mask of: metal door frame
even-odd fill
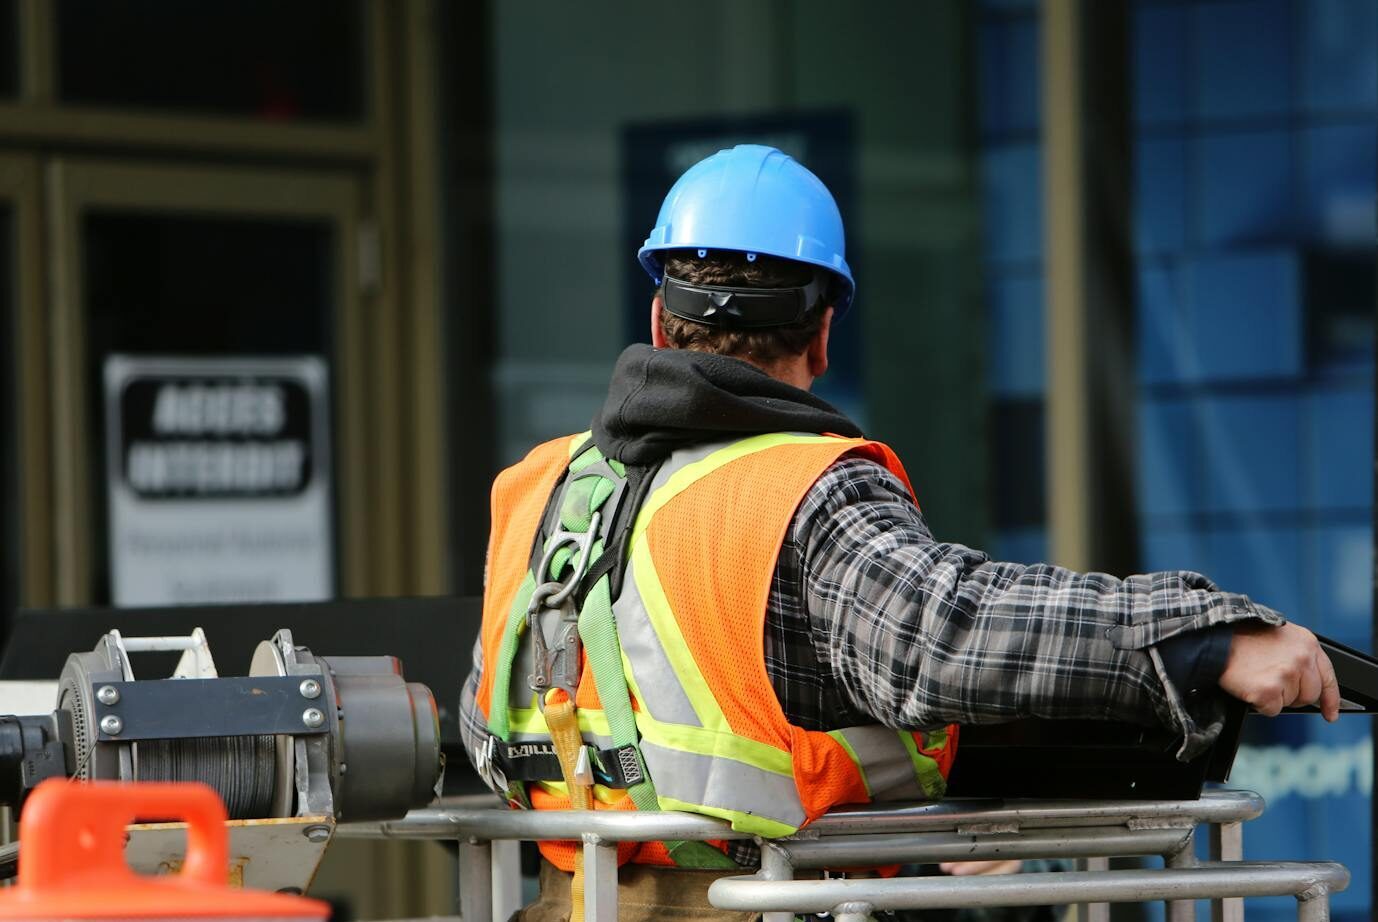
[[[316,219],[328,221],[336,230],[334,279],[334,354],[328,357],[334,371],[336,413],[332,424],[337,455],[339,590],[346,595],[369,592],[371,565],[367,553],[369,528],[365,455],[368,450],[364,299],[360,284],[361,203],[366,185],[358,173],[189,166],[178,164],[57,158],[45,165],[52,357],[50,380],[52,399],[52,508],[56,603],[65,606],[90,602],[91,525],[89,453],[93,420],[88,419],[81,219],[86,209],[99,208],[206,216]]]

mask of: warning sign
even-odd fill
[[[323,360],[312,356],[277,358],[176,358],[115,355],[105,361],[110,554],[113,601],[117,606],[323,599],[333,595],[327,372]]]

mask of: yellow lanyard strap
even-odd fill
[[[544,715],[569,794],[572,809],[592,810],[592,779],[586,752],[578,726],[574,701],[564,689],[556,688],[548,692],[545,700]],[[570,922],[584,922],[584,869],[582,844],[576,844],[571,892],[572,913]]]

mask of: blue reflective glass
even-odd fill
[[[1302,541],[1297,530],[1291,526],[1245,525],[1246,526],[1212,528],[1207,535],[1207,553],[1210,563],[1209,577],[1230,591],[1245,593],[1254,600],[1305,622],[1312,619],[1308,595],[1309,583]]]
[[[1296,376],[1302,372],[1302,320],[1299,265],[1294,253],[1286,250],[1262,250],[1212,255],[1189,261],[1185,271],[1185,292],[1189,306],[1187,340],[1199,355],[1198,376],[1201,380],[1222,380]]]
[[[1371,384],[1366,388],[1319,388],[1309,396],[1308,467],[1308,504],[1319,510],[1343,510],[1367,513],[1373,502],[1374,401]]]
[[[1301,48],[1303,101],[1308,110],[1315,112],[1351,112],[1378,109],[1378,80],[1372,63],[1378,59],[1378,5],[1369,0],[1307,0],[1298,6],[1302,16],[1303,43]]]
[[[1139,123],[1175,123],[1186,118],[1188,111],[1187,8],[1176,5],[1139,5],[1134,12],[1132,45],[1133,65],[1133,94],[1134,116]]]
[[[1168,253],[1181,250],[1187,242],[1187,145],[1181,137],[1144,138],[1137,146],[1134,160],[1135,246],[1140,253]]]
[[[1180,398],[1147,398],[1139,404],[1139,504],[1145,519],[1156,522],[1163,517],[1190,515],[1201,511],[1205,504],[1204,484],[1201,475],[1201,440],[1196,409],[1191,402]]]
[[[981,26],[981,52],[978,56],[980,80],[980,117],[983,134],[990,138],[1006,138],[1019,135],[1030,136],[1037,134],[1039,122],[1039,51],[1036,19],[1031,18],[995,19]]]
[[[1291,77],[1293,66],[1291,4],[1282,0],[1237,0],[1233,2],[1202,3],[1191,8],[1193,30],[1194,70],[1197,76],[1195,114],[1202,119],[1238,120],[1251,117],[1286,114],[1292,105]]]
[[[1294,172],[1291,134],[1286,131],[1211,134],[1201,137],[1194,146],[1199,200],[1198,240],[1209,247],[1279,239],[1291,232],[1294,206]]]
[[[1003,529],[996,532],[988,552],[993,559],[1019,563],[1032,564],[1046,561],[1048,557],[1046,528]]]
[[[1196,375],[1195,351],[1191,342],[1181,272],[1172,266],[1141,263],[1137,280],[1138,369],[1141,382],[1152,384],[1164,384],[1188,380]]]
[[[1298,509],[1302,498],[1300,451],[1301,434],[1300,399],[1293,394],[1221,394],[1194,401],[1199,429],[1205,442],[1206,502],[1208,510],[1219,512],[1252,513]],[[1260,556],[1255,563],[1259,570],[1267,570],[1269,562]]]
[[[1378,5],[1368,0],[1235,0],[1138,3],[1134,4],[1135,210],[1139,379],[1138,495],[1141,509],[1142,566],[1147,569],[1195,569],[1342,642],[1372,650],[1374,422],[1373,240],[1378,169]],[[1257,790],[1268,800],[1268,812],[1245,828],[1246,858],[1340,859],[1354,875],[1349,891],[1335,895],[1333,918],[1352,922],[1368,918],[1371,893],[1370,801],[1372,786],[1371,722],[1349,718],[1332,727],[1311,716],[1249,721],[1230,785]],[[1296,918],[1292,900],[1248,900],[1247,915],[1256,922]]]
[[[1044,334],[1043,281],[1040,276],[999,278],[989,284],[987,371],[990,389],[995,396],[1040,396],[1044,391]]]
[[[1371,607],[1373,560],[1373,536],[1369,524],[1361,519],[1350,524],[1335,524],[1310,529],[1307,537],[1314,562],[1310,592],[1315,608],[1309,627],[1343,643],[1365,649],[1371,644]]]
[[[1336,247],[1371,248],[1375,224],[1375,197],[1378,193],[1374,165],[1378,160],[1378,133],[1372,119],[1350,123],[1310,125],[1302,134],[1301,202],[1306,234],[1312,241]]]
[[[982,157],[984,226],[986,237],[986,257],[990,262],[1036,266],[1042,256],[1042,234],[1041,155],[1037,145],[1031,143],[987,149]]]
[[[1143,539],[1143,568],[1148,571],[1183,570],[1210,573],[1215,569],[1211,566],[1207,534],[1203,529],[1186,526],[1155,523]]]

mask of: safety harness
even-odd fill
[[[530,569],[512,603],[494,670],[492,701],[488,721],[489,736],[475,756],[480,773],[493,788],[504,791],[512,807],[531,808],[525,783],[564,781],[573,809],[593,810],[593,785],[625,790],[638,810],[660,810],[654,784],[647,770],[623,665],[613,608],[625,567],[627,541],[638,509],[655,471],[605,458],[590,439],[574,455],[550,499],[533,547]],[[530,631],[531,664],[528,680],[549,731],[550,741],[512,741],[508,709],[514,665],[524,631]],[[580,732],[576,700],[586,661],[611,734],[612,747],[586,746]],[[736,868],[723,853],[704,842],[664,842],[674,863],[684,868]],[[583,920],[583,851],[576,850],[572,890],[573,920]]]

